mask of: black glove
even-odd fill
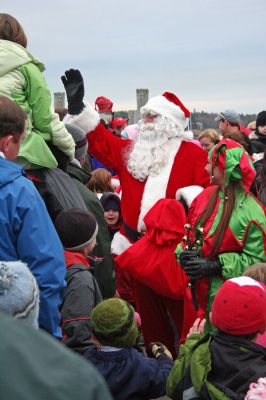
[[[157,359],[162,358],[168,358],[172,360],[173,359],[171,354],[169,350],[168,350],[166,346],[159,342],[151,342],[146,348],[146,353],[148,357]]]
[[[199,253],[197,251],[189,250],[184,250],[184,251],[180,253],[179,257],[179,261],[182,268],[184,269],[186,266],[188,261],[191,261],[198,258],[199,257]]]
[[[201,258],[199,257],[186,262],[186,265],[183,267],[186,273],[192,281],[204,278],[210,276],[214,275],[218,275],[222,272],[221,271],[222,268],[219,260],[213,261],[207,258]]]
[[[79,70],[72,69],[65,71],[65,75],[62,76],[61,79],[65,88],[66,93],[68,102],[68,112],[72,115],[76,115],[80,113],[84,107],[83,99],[84,95],[84,85],[83,78]]]

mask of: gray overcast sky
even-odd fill
[[[98,95],[103,95],[112,99],[116,110],[136,108],[135,92],[136,88],[149,88],[151,97],[169,91],[174,92],[188,108],[209,111],[220,111],[230,107],[245,113],[257,113],[266,107],[266,53],[265,48],[266,26],[266,0],[157,0],[95,0],[46,0],[45,2],[29,0],[19,1],[1,0],[1,12],[6,12],[16,17],[22,25],[28,37],[28,49],[32,54],[46,65],[45,75],[51,91],[63,91],[60,77],[65,70],[71,67],[79,68],[85,77],[86,97],[92,103]]]

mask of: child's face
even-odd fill
[[[258,126],[258,132],[263,135],[266,135],[266,125],[262,126]]]
[[[104,211],[104,217],[106,222],[108,226],[114,226],[118,223],[119,219],[120,216],[119,211],[111,209]]]

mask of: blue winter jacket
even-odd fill
[[[46,209],[42,199],[31,181],[24,177],[22,168],[13,162],[0,157],[0,256],[0,260],[10,261],[21,260],[26,263],[36,279],[40,290],[40,305],[39,326],[57,337],[61,338],[60,317],[58,309],[62,301],[65,284],[65,279],[66,271],[63,248]]]
[[[167,357],[160,357],[158,360],[147,357],[133,348],[124,348],[117,351],[109,351],[111,352],[99,351],[94,347],[89,349],[84,353],[84,357],[92,363],[104,377],[115,400],[144,399],[153,399],[165,395],[166,391],[166,381],[174,362]]]

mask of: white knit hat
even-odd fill
[[[20,261],[16,261],[10,262],[0,261],[0,310],[1,310],[13,316],[18,319],[22,319],[27,320],[30,324],[36,328],[38,328],[39,305],[39,291],[37,283],[34,277],[26,264]]]
[[[182,103],[173,93],[165,92],[163,95],[154,97],[148,100],[148,101],[141,109],[141,115],[149,114],[150,113],[156,115],[156,114],[167,117],[173,121],[177,127],[183,130],[187,127],[189,120],[190,112]]]

